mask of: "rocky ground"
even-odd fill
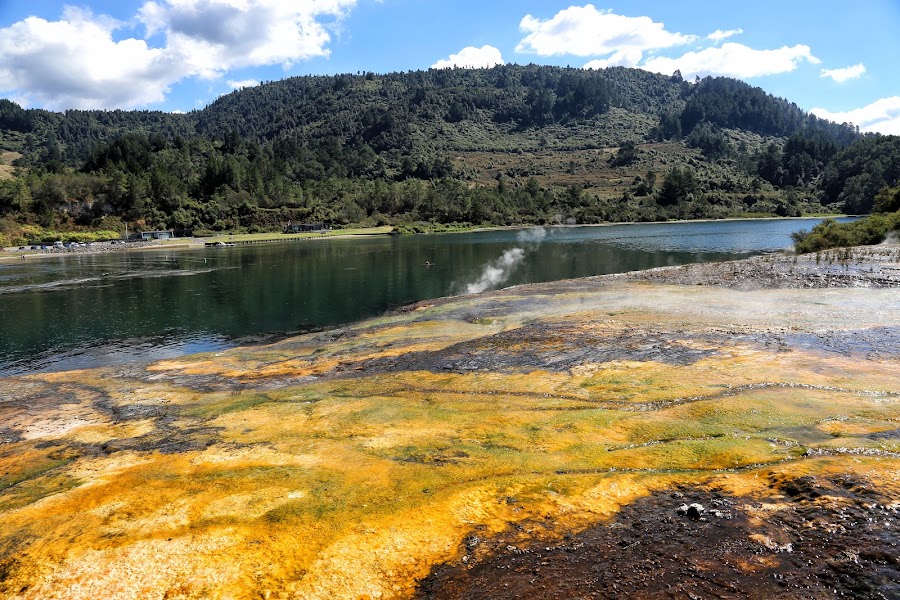
[[[0,598],[320,598],[898,598],[900,576],[900,305],[897,245],[809,256],[778,256],[509,288],[498,292],[426,301],[378,319],[262,345],[105,369],[0,378]]]
[[[680,267],[669,267],[649,270],[626,275],[631,279],[692,285],[710,285],[746,289],[867,287],[876,288],[900,286],[900,244],[892,243],[873,246],[834,249],[816,253],[797,255],[777,253],[734,262],[693,264]]]
[[[611,521],[559,540],[509,544],[501,539],[481,539],[474,535],[467,540],[467,554],[455,564],[438,567],[421,584],[417,595],[427,599],[600,598],[734,598],[783,599],[816,598],[892,599],[900,597],[900,505],[896,490],[876,490],[866,481],[850,477],[801,477],[796,479],[771,476],[771,497],[737,497],[712,489],[682,487],[648,496],[625,507]]]
[[[549,535],[543,540],[507,533],[513,539],[468,537],[461,560],[436,567],[421,583],[416,595],[426,599],[529,598],[844,598],[900,599],[900,482],[888,489],[851,476],[793,478],[771,473],[766,495],[735,496],[714,488],[682,487],[653,494],[624,507],[612,520],[558,540]],[[611,276],[636,281],[724,287],[745,290],[796,288],[900,288],[900,245],[887,244],[881,246],[840,249],[799,256],[776,254],[732,262],[696,264]],[[835,332],[820,331],[816,346],[846,353],[854,348],[853,339],[827,340]],[[879,339],[869,351],[888,350],[894,362],[900,360],[900,339]],[[881,435],[900,439],[900,428]],[[533,531],[553,531],[553,526],[533,527]]]
[[[31,245],[16,247],[1,248],[0,258],[26,258],[30,257],[37,258],[45,256],[76,254],[94,254],[121,251],[142,248],[148,248],[159,245],[159,241],[148,241],[108,242],[95,242],[80,244],[74,247],[56,247],[52,245]]]

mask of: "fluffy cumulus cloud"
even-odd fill
[[[590,61],[584,65],[584,69],[600,69],[614,66],[631,67],[637,66],[643,56],[642,51],[637,49],[627,49],[613,53],[610,57],[603,59],[598,59]]]
[[[227,85],[233,89],[239,89],[253,87],[257,86],[260,82],[254,79],[248,79],[246,80],[228,80]]]
[[[624,51],[642,51],[665,48],[691,43],[697,40],[696,36],[684,35],[667,31],[663,23],[655,22],[647,16],[629,17],[615,14],[610,11],[599,10],[589,4],[582,7],[572,6],[559,12],[550,19],[539,19],[527,14],[520,22],[520,28],[526,35],[516,47],[516,51],[522,53],[532,53],[542,56],[552,56],[568,54],[578,56],[599,56]]]
[[[659,73],[670,74],[679,69],[685,78],[713,76],[727,76],[744,79],[784,73],[793,71],[803,62],[817,64],[821,61],[813,55],[810,48],[805,45],[786,46],[772,50],[757,50],[739,43],[726,43],[719,47],[713,47],[694,52],[689,52],[677,58],[655,57],[648,60],[641,67]]]
[[[717,29],[704,38],[667,30],[664,24],[646,16],[623,16],[588,4],[583,6],[570,6],[545,20],[529,14],[520,21],[520,28],[525,35],[516,47],[516,52],[550,56],[568,55],[594,57],[583,65],[587,69],[599,69],[616,66],[636,67],[669,75],[679,69],[686,78],[712,76],[727,76],[744,79],[791,72],[804,63],[819,64],[819,60],[806,45],[785,46],[777,49],[755,49],[742,44],[724,41],[743,33],[743,29]],[[700,43],[699,48],[676,57],[660,55],[664,51],[671,56],[674,47]],[[834,73],[839,78],[844,73]]]
[[[282,0],[165,0],[147,2],[140,10],[138,18],[145,25],[150,36],[162,31],[166,37],[166,50],[189,68],[190,72],[205,78],[215,78],[232,68],[279,64],[287,68],[297,61],[327,55],[330,36],[322,18],[340,18],[354,5],[356,0],[324,0],[286,2]]]
[[[715,32],[708,34],[706,38],[716,43],[721,42],[729,38],[743,33],[743,29],[739,28],[738,29],[726,30],[717,29]]]
[[[823,78],[830,78],[838,83],[843,83],[847,81],[860,78],[866,71],[866,69],[863,63],[860,63],[855,65],[842,68],[830,69],[822,69],[819,75]]]
[[[0,93],[12,93],[27,101],[52,108],[130,107],[163,100],[167,87],[174,81],[185,75],[185,70],[161,49],[149,47],[145,40],[131,39],[114,41],[113,32],[123,25],[111,19],[95,16],[86,11],[68,8],[60,21],[51,22],[33,16],[0,30]]]
[[[881,99],[865,107],[844,112],[831,112],[823,108],[815,108],[810,111],[818,117],[841,123],[852,123],[858,126],[862,132],[876,132],[888,135],[900,135],[900,95]]]
[[[58,22],[31,17],[0,30],[0,94],[22,98],[26,104],[56,109],[69,108],[131,108],[163,101],[171,85],[187,77],[217,78],[235,68],[280,64],[286,68],[298,61],[328,55],[329,23],[338,22],[355,4],[357,0],[314,0],[295,2],[276,0],[151,0],[142,6],[135,19],[146,28],[146,37],[118,39],[116,33],[126,29],[126,24],[79,9],[67,8]],[[154,47],[148,42],[159,38],[165,42]]]
[[[485,45],[480,48],[470,46],[462,49],[459,53],[450,55],[449,58],[440,60],[433,64],[430,68],[439,69],[456,67],[465,68],[490,68],[494,66],[504,64],[500,50],[495,47],[489,45]]]
[[[743,33],[743,29],[717,30],[706,36],[707,48],[688,52],[678,57],[659,56],[660,51],[704,41],[698,36],[668,31],[663,24],[645,16],[632,17],[615,14],[609,10],[599,10],[590,4],[583,6],[570,6],[548,19],[540,19],[528,14],[521,20],[520,28],[526,35],[515,48],[517,52],[548,56],[569,55],[598,57],[584,64],[585,69],[600,69],[614,66],[637,67],[666,74],[679,70],[686,77],[721,75],[744,79],[793,71],[803,62],[820,63],[808,46],[798,45],[770,50],[758,50],[733,42],[721,43],[734,36]]]

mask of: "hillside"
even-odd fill
[[[12,165],[13,162],[21,157],[21,155],[15,152],[7,152],[9,151],[0,153],[0,180],[5,179],[13,179],[15,169]]]
[[[863,137],[853,127],[822,121],[786,101],[734,79],[710,78],[693,83],[636,69],[616,68],[594,71],[558,67],[506,65],[484,70],[449,69],[401,73],[295,77],[236,91],[189,115],[144,111],[28,111],[7,100],[0,100],[0,150],[21,153],[17,178],[0,183],[0,235],[21,236],[21,225],[33,225],[44,230],[95,226],[125,221],[139,228],[174,228],[190,232],[276,229],[288,220],[370,224],[489,224],[624,221],[832,211],[869,212],[880,189],[897,184],[900,144],[897,137]]]

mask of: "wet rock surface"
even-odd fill
[[[900,510],[894,498],[885,497],[862,479],[803,477],[796,480],[772,477],[772,492],[780,492],[775,505],[772,498],[734,497],[715,490],[684,488],[648,496],[623,508],[612,521],[556,541],[517,542],[513,547],[503,539],[479,540],[477,547],[467,545],[463,562],[437,567],[422,583],[416,597],[429,599],[526,598],[777,598],[786,599],[840,597],[883,600],[900,597]]]
[[[805,288],[841,288],[848,287],[887,288],[900,286],[900,246],[895,243],[876,246],[834,249],[812,254],[798,255],[774,254],[733,262],[692,264],[679,267],[658,268],[626,275],[633,279],[692,285],[707,285],[742,289]]]
[[[874,327],[868,330],[846,331],[837,331],[826,329],[812,333],[790,333],[784,336],[785,343],[793,347],[827,352],[863,358],[880,358],[894,360],[900,360],[900,327]]]
[[[20,598],[383,598],[890,598],[899,596],[897,500],[900,495],[900,300],[894,275],[900,253],[879,247],[835,257],[775,257],[516,287],[487,294],[427,301],[368,322],[227,351],[94,370],[0,378],[0,596]]]
[[[625,331],[591,332],[559,322],[529,324],[485,338],[453,345],[438,352],[411,353],[401,357],[368,362],[364,365],[366,372],[419,370],[446,371],[461,373],[476,371],[512,371],[533,369],[537,366],[550,371],[565,371],[587,362],[598,363],[615,360],[654,361],[675,365],[687,365],[715,353],[712,349],[691,347],[674,341],[672,331]]]

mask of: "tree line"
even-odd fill
[[[789,216],[810,209],[870,212],[881,190],[899,184],[900,137],[861,135],[855,127],[819,120],[791,103],[734,79],[709,78],[695,82],[621,67],[594,71],[558,67],[505,65],[489,69],[445,69],[378,75],[370,73],[297,77],[232,92],[202,110],[182,114],[142,111],[51,111],[24,109],[9,100],[0,100],[0,147],[22,153],[18,177],[0,182],[0,232],[11,240],[17,225],[32,223],[48,229],[101,226],[129,222],[138,227],[175,229],[195,233],[276,228],[288,221],[325,221],[337,224],[396,224],[415,229],[416,223],[487,224],[623,221],[727,216],[760,209]],[[641,144],[667,144],[698,149],[711,169],[698,170],[693,162],[672,164],[658,173],[642,172],[627,189],[613,197],[595,194],[553,172],[540,185],[534,177],[510,179],[499,173],[492,185],[477,184],[450,159],[451,153],[497,140],[476,138],[490,131],[495,139],[521,139],[521,133],[551,131],[559,137],[625,115],[645,115],[655,126],[613,132],[622,139],[609,167],[628,169],[641,157]],[[777,201],[757,202],[762,195],[730,187],[729,179],[742,174],[777,195]],[[727,176],[708,179],[716,169]],[[759,140],[753,148],[741,140]],[[446,126],[454,136],[441,135]]]

